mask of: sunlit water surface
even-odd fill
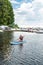
[[[1,33],[0,31],[0,65],[43,65],[43,34],[38,34],[25,32],[5,32]],[[11,45],[10,42],[17,41],[20,35],[21,33],[24,37],[24,39],[22,39],[26,42],[25,43],[20,45],[21,44],[17,45]]]

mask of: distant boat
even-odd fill
[[[43,31],[36,31],[36,33],[38,33],[43,34]]]
[[[3,30],[0,30],[0,32],[3,32]]]

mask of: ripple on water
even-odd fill
[[[33,34],[21,32],[16,32],[18,33],[14,32],[13,34],[7,35],[9,33],[4,34],[4,37],[3,34],[0,38],[1,42],[0,40],[0,65],[43,65],[43,35]],[[12,45],[14,46],[10,45],[11,40],[12,41],[13,39],[13,41],[18,39],[18,38],[20,34],[24,35],[24,40],[27,42],[22,45]],[[14,36],[11,36],[12,35]],[[10,39],[10,37],[11,37],[11,38]]]

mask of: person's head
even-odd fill
[[[21,34],[19,38],[21,40],[23,40],[23,36]]]

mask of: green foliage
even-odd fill
[[[14,18],[13,9],[10,2],[7,0],[0,0],[0,25],[9,25],[7,26],[14,24]]]
[[[9,25],[9,27],[18,28],[19,28],[17,24],[13,24]]]
[[[15,28],[19,28],[17,24],[14,25]]]

